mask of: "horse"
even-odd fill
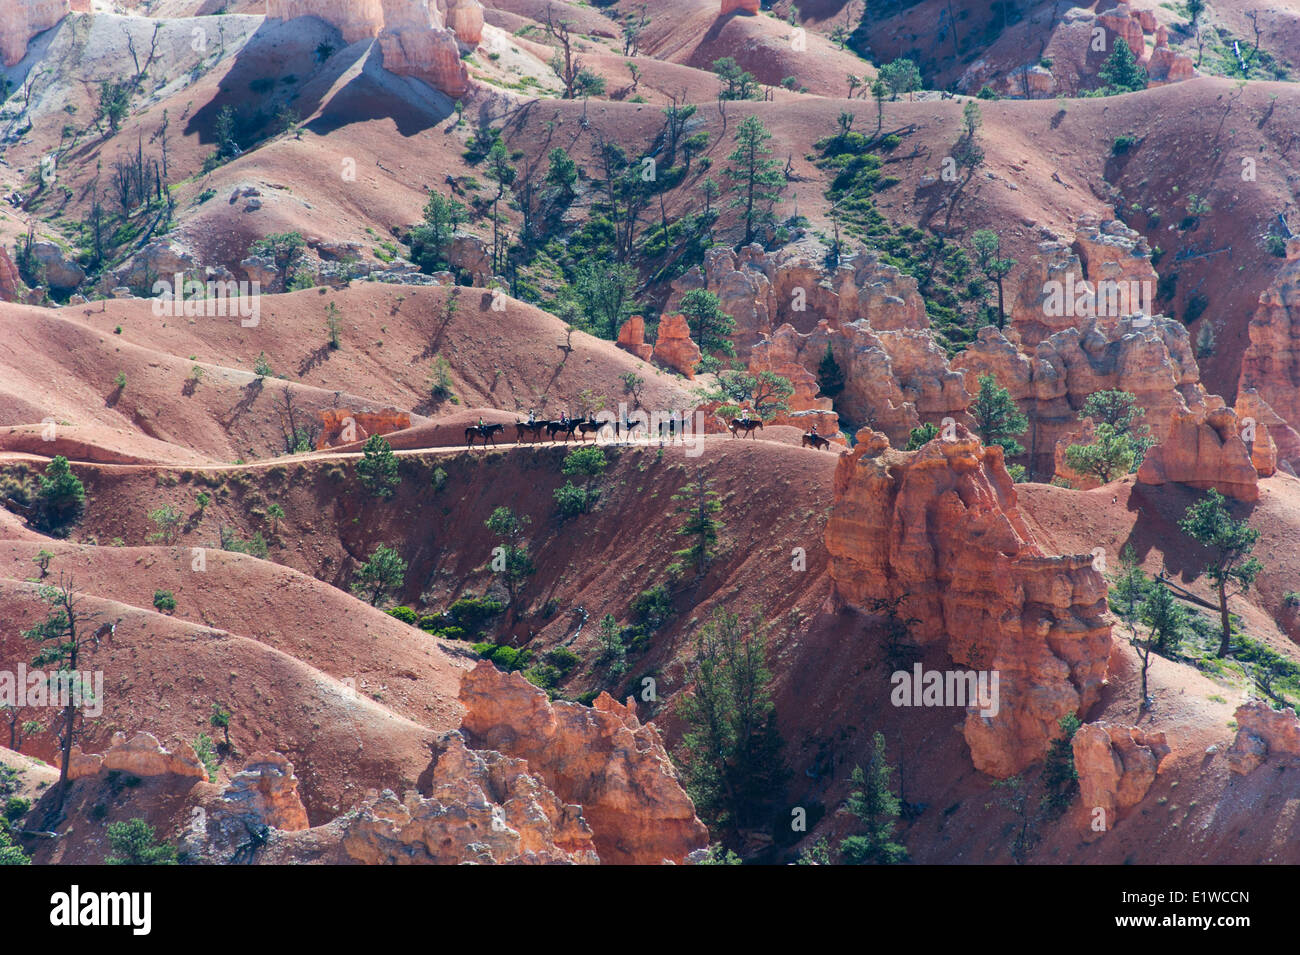
[[[801,447],[810,447],[819,450],[827,448],[830,443],[830,439],[815,432],[813,431],[802,434]]]
[[[556,440],[556,435],[561,432],[565,433],[565,443],[573,436],[578,424],[579,419],[570,419],[566,422],[557,420],[546,422],[546,428],[549,436],[552,441]]]
[[[548,422],[546,421],[536,421],[528,422],[516,420],[515,425],[517,432],[517,443],[522,443],[525,434],[531,434],[534,440],[540,440],[542,432]]]
[[[587,435],[593,432],[598,432],[607,425],[606,423],[597,421],[594,417],[590,417],[584,420],[578,419],[577,428],[580,433],[580,440],[585,441]]]
[[[632,420],[625,419],[621,422],[615,421],[615,437],[620,436],[620,431],[630,439],[633,431],[639,428],[646,428],[647,424],[643,417]]]
[[[746,436],[753,438],[754,429],[763,430],[763,423],[762,419],[733,418],[730,422],[728,427],[734,437],[739,437],[738,431],[743,430]]]
[[[467,444],[467,448],[472,447],[475,437],[482,437],[485,448],[490,442],[495,445],[495,435],[504,431],[504,425],[499,423],[476,425],[466,428],[465,433]]]

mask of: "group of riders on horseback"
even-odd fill
[[[559,419],[538,420],[534,411],[530,409],[527,421],[515,419],[516,443],[523,443],[527,436],[534,442],[541,441],[543,431],[553,443],[562,435],[565,442],[576,435],[582,441],[604,428],[613,427],[615,438],[625,436],[630,439],[635,429],[649,430],[649,423],[644,415],[630,420],[625,416],[620,420],[602,421],[592,416],[573,418],[563,411]],[[495,443],[495,437],[504,431],[506,426],[500,423],[486,424],[480,416],[478,424],[465,428],[466,448],[472,447],[476,438],[481,439],[484,446]],[[754,437],[754,431],[763,429],[763,420],[742,409],[740,417],[732,418],[727,425],[733,437]],[[659,435],[661,443],[666,438],[671,441],[680,430],[685,435],[687,416],[683,413],[671,415],[659,421]],[[801,446],[822,449],[829,446],[830,440],[814,431],[803,433]]]

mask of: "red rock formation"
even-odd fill
[[[1250,773],[1271,755],[1300,756],[1300,720],[1292,707],[1278,712],[1261,700],[1252,700],[1237,709],[1235,714],[1238,730],[1234,743],[1227,755],[1230,768],[1241,775]]]
[[[1043,756],[1052,740],[1060,735],[1058,719],[1084,710],[1098,699],[1111,645],[1110,626],[1106,623],[1105,583],[1088,556],[1045,557],[1017,511],[1015,487],[1004,466],[1000,447],[986,448],[960,425],[953,440],[934,440],[915,453],[892,450],[884,436],[864,429],[854,450],[842,454],[835,477],[835,506],[826,530],[834,603],[867,609],[874,598],[903,598],[902,615],[919,619],[912,636],[923,644],[939,643],[957,665],[999,673],[1000,709],[988,718],[969,708],[963,730],[976,768],[999,777],[1010,777]]]
[[[1147,66],[1150,87],[1186,80],[1195,76],[1196,72],[1192,58],[1188,55],[1171,49],[1168,45],[1168,31],[1162,24],[1155,30],[1155,47],[1151,52]]]
[[[813,382],[828,345],[845,379],[845,389],[833,400],[838,410],[849,419],[868,422],[900,445],[906,442],[911,429],[926,421],[937,423],[947,416],[963,422],[970,399],[965,389],[963,376],[949,369],[945,355],[927,332],[907,329],[876,331],[864,320],[838,325],[824,319],[809,334],[802,334],[786,323],[751,350],[751,368],[784,367],[797,378],[796,365],[804,370],[806,382]]]
[[[660,321],[652,356],[658,361],[679,372],[689,379],[694,379],[695,368],[703,356],[699,348],[692,338],[688,322],[684,315],[664,315]]]
[[[418,78],[453,98],[462,96],[469,90],[468,69],[460,58],[460,43],[470,49],[480,41],[482,30],[482,9],[476,0],[444,0],[442,6],[430,6],[428,0],[267,0],[267,15],[287,20],[301,16],[316,16],[336,26],[348,43],[377,38],[384,56],[384,66],[389,72]],[[452,29],[445,28],[442,9],[453,19]]]
[[[1300,435],[1283,420],[1254,388],[1239,390],[1235,409],[1244,427],[1250,421],[1263,426],[1267,437],[1267,444],[1273,448],[1273,470],[1268,469],[1268,459],[1261,460],[1256,449],[1252,445],[1252,461],[1261,477],[1267,476],[1279,468],[1293,474],[1295,465],[1300,464]]]
[[[733,12],[738,11],[748,14],[759,14],[760,4],[759,0],[721,0],[721,6],[720,13],[724,16]]]
[[[1154,781],[1161,762],[1170,751],[1163,732],[1146,732],[1139,728],[1099,722],[1085,725],[1077,730],[1072,741],[1074,764],[1079,777],[1081,804],[1090,812],[1097,808],[1104,809],[1108,829],[1120,814],[1139,803],[1146,795]]]
[[[117,771],[141,777],[159,776],[168,774],[207,780],[208,773],[190,744],[181,741],[174,753],[164,749],[155,736],[140,731],[128,740],[124,733],[118,732],[112,738],[109,749],[103,754],[83,754],[78,746],[73,745],[68,777],[73,780],[109,771]]]
[[[1107,50],[1113,50],[1116,39],[1124,39],[1134,56],[1141,60],[1145,58],[1145,41],[1143,25],[1140,19],[1131,12],[1128,4],[1121,2],[1114,7],[1098,13],[1097,22],[1107,30]]]
[[[1247,502],[1258,501],[1258,472],[1252,463],[1251,454],[1242,438],[1240,421],[1234,410],[1220,407],[1203,412],[1174,412],[1164,438],[1146,454],[1137,476],[1138,483],[1154,485],[1176,482],[1202,489],[1216,488],[1222,494]]]
[[[411,427],[410,413],[390,409],[379,412],[353,412],[347,409],[336,409],[321,410],[322,430],[317,441],[316,451],[365,440],[374,434],[387,434]]]
[[[953,369],[966,374],[965,389],[976,394],[980,374],[992,374],[1010,393],[1030,421],[1030,429],[1019,439],[1026,448],[1031,475],[1046,480],[1054,471],[1057,443],[1079,429],[1078,412],[1092,393],[1115,388],[1132,392],[1146,413],[1143,420],[1156,440],[1165,438],[1173,412],[1203,411],[1222,400],[1205,395],[1186,329],[1178,322],[1159,315],[1153,318],[1121,319],[1105,332],[1095,320],[1058,332],[1038,345],[1031,357],[1017,347],[1014,332],[1001,332],[990,326],[981,329],[975,342],[950,362]]]
[[[75,9],[81,12],[88,12],[88,5],[85,1],[71,5],[68,0],[5,0],[0,5],[0,58],[5,66],[13,66],[23,58],[32,37],[54,26]]]
[[[653,353],[653,347],[645,342],[645,326],[643,316],[633,315],[620,327],[616,344],[621,348],[635,355],[644,361],[649,361]]]
[[[653,724],[640,724],[631,698],[625,707],[602,692],[591,708],[563,701],[549,702],[545,693],[515,673],[505,674],[485,660],[463,677],[459,699],[468,708],[460,729],[474,747],[495,750],[527,761],[528,771],[537,775],[565,802],[578,804],[594,835],[595,848],[602,862],[620,864],[682,862],[690,852],[707,844],[707,832],[698,819]]]
[[[437,8],[441,11],[444,25],[455,33],[457,40],[463,49],[473,49],[481,42],[484,24],[484,7],[476,0],[438,0]]]
[[[21,278],[15,264],[4,249],[0,247],[0,301],[11,302],[19,302],[21,298]]]
[[[1254,392],[1288,426],[1285,432],[1263,414],[1255,414],[1253,407],[1248,413],[1268,424],[1277,439],[1281,458],[1293,468],[1300,467],[1300,445],[1292,437],[1300,427],[1300,237],[1288,242],[1286,260],[1273,282],[1261,295],[1248,328],[1250,343],[1243,357],[1238,393]]]
[[[346,43],[351,44],[363,40],[377,38],[384,25],[384,12],[382,0],[267,0],[266,14],[268,18],[289,20],[304,16],[314,16],[331,24],[340,30]]]
[[[253,817],[260,823],[285,832],[309,829],[308,815],[298,793],[298,782],[291,763],[280,753],[259,753],[250,758],[243,770],[234,776],[222,796],[223,810],[233,815]]]

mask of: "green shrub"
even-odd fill
[[[153,599],[153,604],[155,608],[161,612],[170,613],[176,609],[176,601],[172,592],[168,590],[156,590]]]
[[[176,848],[157,839],[154,827],[149,825],[142,818],[135,818],[127,822],[111,823],[106,830],[112,853],[104,862],[109,865],[177,865]]]
[[[671,596],[663,583],[642,591],[633,601],[630,608],[634,619],[655,631],[673,615]]]
[[[35,510],[34,523],[40,529],[48,531],[54,536],[64,536],[83,516],[86,504],[85,487],[72,471],[66,458],[60,455],[53,458],[43,474],[38,476],[38,485],[35,496]]]
[[[576,516],[587,512],[597,496],[597,492],[590,492],[567,481],[563,486],[554,490],[554,498],[557,510],[561,517],[567,518]]]
[[[417,614],[412,608],[405,606],[396,606],[385,611],[387,614],[409,625],[416,625],[417,621]]]
[[[17,823],[30,809],[30,802],[26,799],[14,796],[9,798],[5,803],[4,814],[4,818],[8,824],[13,825]]]

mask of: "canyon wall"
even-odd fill
[[[301,16],[315,16],[338,27],[346,43],[377,39],[383,52],[385,69],[393,73],[418,78],[452,97],[462,97],[469,89],[468,71],[460,55],[473,49],[481,41],[483,26],[483,9],[478,0],[439,0],[433,4],[425,0],[267,0],[267,17],[289,20]]]
[[[1277,435],[1281,458],[1293,468],[1300,468],[1300,442],[1291,437],[1300,426],[1300,236],[1288,241],[1285,262],[1272,283],[1259,297],[1259,303],[1249,323],[1249,344],[1243,356],[1239,387],[1241,391],[1251,390],[1277,414],[1287,426],[1286,433]],[[1276,435],[1280,430],[1273,422],[1267,422]]]
[[[605,864],[655,864],[665,861],[682,863],[690,852],[707,844],[708,834],[678,780],[677,774],[654,725],[639,722],[631,698],[625,706],[602,693],[591,707],[547,699],[546,693],[515,673],[505,674],[485,660],[463,677],[459,699],[468,709],[460,728],[471,745],[519,758],[564,802],[578,804],[592,832],[596,851]]]
[[[30,40],[37,34],[54,26],[71,12],[90,12],[90,0],[4,0],[0,5],[0,54],[5,66],[13,66],[21,60],[25,54]]]
[[[986,448],[960,425],[953,440],[933,440],[915,453],[895,451],[883,435],[863,430],[853,451],[842,453],[834,481],[834,508],[825,530],[835,604],[869,612],[875,598],[901,598],[900,616],[918,619],[911,636],[920,644],[939,644],[958,666],[999,673],[1001,699],[998,714],[987,717],[968,707],[963,731],[977,769],[1003,779],[1040,759],[1060,732],[1059,719],[1082,712],[1098,700],[1111,646],[1103,577],[1092,567],[1091,556],[1045,556],[1017,511],[1015,489],[998,447]]]

